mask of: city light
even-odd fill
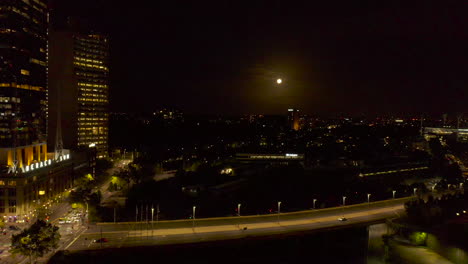
[[[282,83],[282,79],[278,78],[280,79],[277,79],[276,83],[277,81],[277,84],[281,84]]]

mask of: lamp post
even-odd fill
[[[88,207],[88,203],[89,202],[85,201],[86,205],[86,222],[89,229],[89,214],[88,211],[89,213]]]
[[[393,190],[392,193],[393,195],[393,199],[395,199],[396,190]]]
[[[153,219],[154,213],[154,208],[152,204],[151,211],[151,226],[152,232],[151,233],[153,238],[153,221],[154,223]]]
[[[317,208],[316,207],[316,203],[317,199],[313,199],[313,209]]]
[[[240,209],[241,205],[242,204],[238,203],[237,208],[238,209],[237,211],[239,218],[241,216]]]
[[[367,201],[369,205],[370,202],[370,198],[371,194],[368,193],[367,196]]]
[[[414,193],[414,196],[416,196],[417,188],[415,188],[413,189]]]
[[[345,206],[345,204],[346,196],[343,196],[343,206]]]
[[[156,211],[156,222],[158,225],[159,214],[160,210],[159,209],[159,204],[157,204]]]
[[[195,220],[196,206],[193,206],[193,214],[192,221],[193,219],[192,224],[193,229],[194,227]]]
[[[278,224],[279,222],[279,218],[281,205],[281,201],[280,201],[277,203],[278,207]]]

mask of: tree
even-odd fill
[[[29,256],[31,264],[33,258],[42,257],[46,253],[54,249],[58,248],[59,241],[60,239],[60,235],[58,231],[58,227],[44,221],[38,219],[30,228],[24,229],[21,233],[12,236],[11,248],[10,252],[14,254],[20,254],[25,256]]]

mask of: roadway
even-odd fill
[[[0,234],[0,264],[21,263],[26,263],[29,258],[19,255],[13,256],[9,251],[11,244],[11,236],[22,231],[19,230],[14,231],[12,230],[8,230],[8,226],[13,225],[17,226],[21,229],[28,228],[33,221],[29,223],[5,223],[6,227],[6,235]],[[81,225],[77,223],[59,224],[59,231],[61,235],[61,239],[59,243],[59,250],[65,247],[74,241],[77,237],[80,234],[86,230],[85,225]],[[59,218],[66,218],[73,213],[68,202],[61,202],[56,204],[52,204],[50,209],[51,213],[49,216],[50,223],[57,225]],[[113,165],[115,166],[107,171],[111,176],[115,174],[116,171],[122,168],[132,160],[122,160]],[[113,194],[107,191],[111,179],[110,179],[99,187],[104,198],[102,200],[108,199]],[[37,260],[39,262],[47,262],[48,258],[54,253],[52,252]],[[84,219],[82,218],[82,223],[85,223]]]
[[[132,161],[133,160],[125,160],[125,159],[119,161],[115,163],[113,167],[106,172],[111,176],[99,187],[102,196],[101,197],[101,205],[105,205],[111,199],[114,194],[119,192],[112,192],[108,191],[109,187],[110,184],[112,180],[112,176],[114,176],[118,171],[122,169]]]
[[[152,222],[104,223],[91,226],[63,249],[72,251],[79,250],[157,245],[169,244],[190,243],[261,236],[265,236],[308,231],[319,231],[356,226],[361,226],[383,221],[388,218],[398,217],[404,210],[404,203],[412,198],[399,199],[333,208],[267,215],[200,219],[190,220],[181,220]],[[101,243],[93,243],[93,239],[106,238],[109,242]],[[339,221],[338,217],[347,217],[348,221]]]

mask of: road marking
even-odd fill
[[[77,240],[86,229],[83,228],[81,232],[81,234],[77,234],[76,238],[69,244],[65,248],[64,250],[66,250]]]

